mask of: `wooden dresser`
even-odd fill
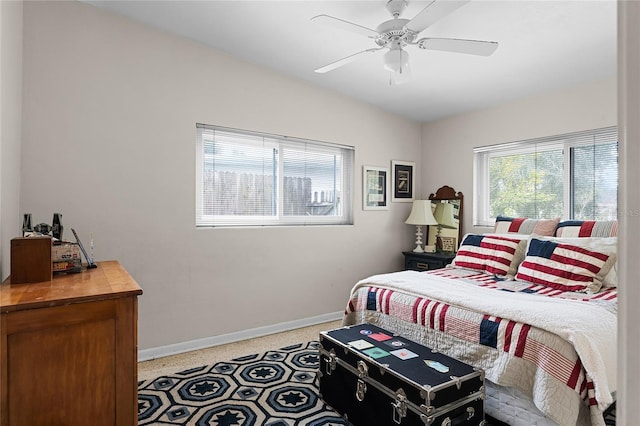
[[[0,425],[103,425],[120,426],[137,424],[137,298],[143,291],[118,261],[99,262],[97,268],[73,274],[55,276],[51,281],[28,284],[10,284],[10,277],[0,285]]]

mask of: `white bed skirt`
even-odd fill
[[[486,396],[485,401],[485,410],[486,414],[511,426],[556,426],[556,423],[549,419],[541,412],[537,408],[530,399],[525,396],[522,392],[516,389],[497,385],[489,381],[485,381]]]

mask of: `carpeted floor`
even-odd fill
[[[266,335],[215,346],[143,361],[138,363],[138,380],[145,380],[204,365],[211,365],[221,361],[225,361],[249,354],[261,353],[268,349],[279,348],[304,342],[318,340],[320,332],[337,328],[341,326],[341,320],[336,320],[323,323],[293,329],[273,334]]]

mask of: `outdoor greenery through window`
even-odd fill
[[[353,147],[275,135],[197,124],[196,226],[265,226],[288,225],[352,224]]]
[[[616,127],[607,128],[474,149],[474,225],[492,226],[497,216],[540,218],[556,218],[579,220],[612,220],[617,218],[618,155]]]

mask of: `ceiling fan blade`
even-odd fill
[[[442,38],[425,38],[416,42],[421,49],[445,51],[483,56],[489,56],[494,53],[498,46],[498,42],[460,39]]]
[[[372,29],[347,21],[327,15],[319,15],[310,19],[321,24],[331,27],[358,33],[368,37],[374,38],[378,36],[378,32]]]
[[[442,18],[468,3],[471,0],[434,0],[406,24],[406,28],[416,33],[420,33],[421,32]]]
[[[382,47],[378,48],[373,48],[362,51],[343,58],[337,61],[331,63],[323,67],[314,70],[314,72],[319,73],[325,73],[340,67],[346,64],[354,61],[362,55],[366,53],[373,53],[378,51],[382,49]]]

